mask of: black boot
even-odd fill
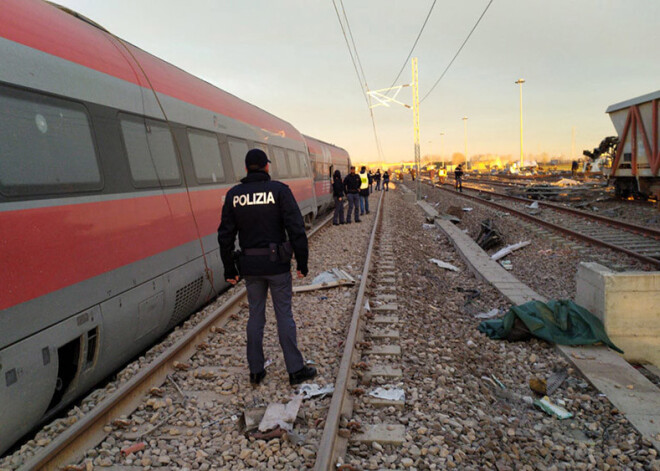
[[[317,371],[314,367],[304,366],[302,369],[294,373],[289,374],[290,385],[293,385],[301,383],[305,381],[313,378],[317,375]]]
[[[266,375],[266,371],[264,370],[260,373],[250,373],[250,383],[254,385],[256,385],[260,384],[265,377]]]

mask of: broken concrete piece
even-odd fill
[[[279,427],[287,431],[292,430],[294,422],[296,418],[303,399],[303,394],[297,394],[287,404],[273,403],[269,404],[259,425],[259,431],[264,432]]]

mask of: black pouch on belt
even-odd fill
[[[278,246],[279,258],[281,262],[287,262],[291,261],[293,254],[293,250],[290,241],[287,241],[282,244]]]

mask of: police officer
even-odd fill
[[[362,166],[359,174],[360,180],[359,200],[360,208],[360,215],[369,214],[369,204],[368,199],[370,191],[370,178],[366,170],[366,166]]]
[[[297,262],[297,274],[300,279],[308,274],[308,244],[301,212],[289,187],[283,183],[270,180],[268,157],[261,149],[252,149],[246,154],[245,161],[247,176],[227,192],[222,211],[221,223],[218,229],[218,240],[227,282],[235,286],[241,276],[245,279],[249,306],[249,319],[247,325],[247,356],[250,372],[250,382],[256,386],[265,378],[263,339],[267,293],[270,288],[277,324],[280,345],[282,349],[291,386],[316,376],[316,369],[305,365],[302,355],[297,346],[296,327],[292,312],[292,281],[290,260],[293,252]],[[234,252],[237,233],[241,250],[238,254]]]

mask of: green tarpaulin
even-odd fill
[[[554,343],[566,345],[586,345],[602,342],[618,352],[624,353],[612,343],[605,332],[602,322],[587,310],[569,300],[553,300],[546,303],[539,301],[533,301],[517,306],[511,307],[507,314],[502,318],[483,321],[477,329],[493,339],[519,340],[523,338],[527,332],[532,335]]]

